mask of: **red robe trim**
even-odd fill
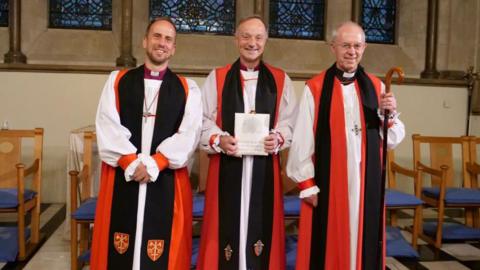
[[[219,228],[218,191],[218,185],[220,156],[217,154],[209,155],[209,166],[205,196],[205,206],[201,237],[200,249],[197,264],[197,270],[218,270]],[[284,217],[283,212],[283,190],[280,175],[280,169],[278,155],[273,155],[274,173],[274,193],[272,235],[269,265],[269,270],[281,270],[285,269],[286,262],[285,253]],[[216,123],[218,127],[222,128],[221,110],[222,106],[222,92],[226,76],[231,67],[230,64],[216,70],[217,94],[217,116]],[[275,125],[278,119],[278,112],[283,90],[285,77],[285,73],[281,70],[270,65],[266,65],[270,72],[273,74],[277,88],[277,94],[275,120]]]

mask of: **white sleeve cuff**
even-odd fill
[[[274,150],[274,154],[278,154],[279,151],[284,142],[281,133],[277,130],[272,129],[270,132],[270,134],[275,134],[276,136],[277,141],[277,145],[275,149]]]
[[[389,123],[391,120],[394,124],[396,122],[399,117],[400,113],[396,111],[389,113]],[[378,115],[382,123],[383,123],[384,119],[383,110],[380,110],[380,108],[377,112]]]
[[[132,178],[135,171],[135,170],[141,161],[141,160],[138,156],[137,159],[130,163],[125,170],[124,174],[126,182],[128,182],[132,180],[134,178]]]
[[[211,146],[217,153],[224,153],[223,149],[219,146],[220,142],[220,136],[230,136],[230,134],[228,132],[224,131],[218,134],[217,135]]]
[[[311,187],[301,191],[299,195],[299,198],[303,199],[304,198],[309,197],[309,196],[317,194],[320,190],[317,185]]]
[[[143,154],[139,154],[139,160],[140,158],[142,162],[146,167],[148,175],[149,174],[151,183],[152,182],[155,182],[158,177],[160,171],[157,164],[153,158],[151,156]]]

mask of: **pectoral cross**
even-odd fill
[[[147,111],[148,112],[143,112],[144,121],[145,123],[147,122],[147,118],[150,117],[155,117],[156,115],[151,113]]]
[[[359,124],[354,124],[354,128],[352,130],[355,134],[357,137],[359,134],[362,130],[358,125]]]

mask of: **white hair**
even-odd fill
[[[352,26],[356,27],[361,30],[362,42],[365,42],[366,38],[365,37],[365,33],[363,29],[358,23],[351,21],[346,21],[344,22],[343,22],[335,28],[332,32],[331,39],[331,43],[333,43],[337,37],[338,35],[339,29],[340,29],[345,26]]]

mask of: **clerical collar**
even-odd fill
[[[252,69],[247,68],[247,66],[246,66],[241,63],[240,64],[240,70],[247,71],[258,71],[259,69],[259,65],[256,66]]]
[[[352,72],[353,73],[345,72],[337,68],[335,70],[335,75],[340,81],[343,85],[347,85],[355,81],[356,77],[356,71]]]
[[[149,69],[145,66],[144,69],[144,79],[159,80],[163,80],[165,74],[167,69],[165,68],[164,70],[160,71],[153,71]]]

